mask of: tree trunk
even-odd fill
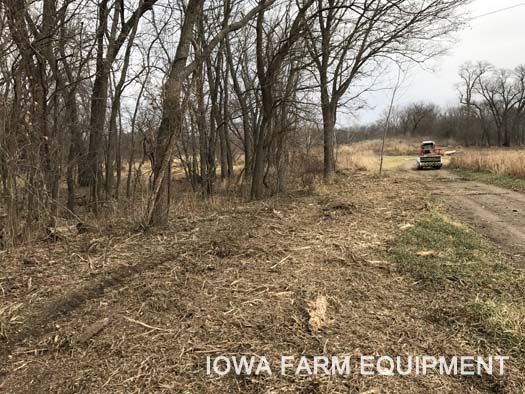
[[[89,142],[88,151],[80,173],[80,177],[79,181],[81,185],[91,186],[91,194],[94,212],[98,211],[99,194],[100,192],[99,188],[101,175],[101,158],[102,138],[105,122],[107,95],[109,75],[109,69],[107,65],[107,59],[104,58],[104,52],[105,44],[104,39],[107,31],[108,11],[108,0],[101,0],[98,9],[98,25],[96,35],[97,46],[96,67],[96,73],[91,95],[91,106],[89,126]]]
[[[135,158],[135,136],[136,122],[140,106],[140,104],[145,88],[146,82],[149,76],[149,71],[147,71],[145,79],[141,86],[140,90],[138,94],[131,122],[130,143],[130,152],[128,164],[128,170],[126,184],[126,197],[130,199],[131,193],[131,187],[133,167],[134,162]]]
[[[252,173],[253,140],[252,131],[249,120],[250,116],[248,106],[242,90],[238,81],[238,77],[235,73],[235,69],[233,63],[233,58],[229,41],[226,39],[226,54],[228,63],[228,67],[230,71],[234,90],[240,105],[242,121],[243,122],[244,152],[244,171],[245,177],[249,177]]]
[[[331,104],[323,105],[322,111],[323,119],[323,134],[324,142],[323,140],[324,156],[324,178],[328,180],[333,177],[335,170],[335,159],[334,155],[335,145],[335,111]]]
[[[119,105],[118,124],[118,131],[116,151],[115,161],[116,167],[116,176],[115,195],[115,199],[119,200],[120,194],[120,190],[122,174],[122,136],[123,132],[122,117],[120,106]]]
[[[255,149],[254,162],[254,168],[252,176],[251,195],[251,199],[259,199],[263,198],[264,194],[264,183],[265,167],[267,150],[265,144],[265,139],[268,132],[269,124],[269,120],[263,118],[258,134],[258,139],[256,143]]]
[[[79,129],[78,114],[75,91],[73,87],[70,92],[68,92],[66,99],[66,105],[67,115],[69,119],[68,124],[70,131],[70,142],[66,174],[66,180],[68,193],[67,196],[67,207],[69,211],[74,212],[76,203],[75,180],[75,168],[78,163],[78,159],[80,154],[81,144],[81,137]]]
[[[184,72],[189,54],[190,46],[193,35],[193,28],[202,10],[204,0],[191,0],[188,4],[173,65],[165,87],[165,94],[163,108],[163,117],[157,135],[154,152],[153,175],[153,185],[148,202],[144,225],[149,226],[163,225],[168,223],[169,206],[170,198],[171,166],[175,140],[179,135],[182,121],[181,104],[182,83],[185,78]]]
[[[108,0],[101,0],[99,7],[98,26],[96,34],[97,50],[95,79],[91,97],[91,110],[89,126],[89,146],[86,158],[86,168],[83,172],[81,182],[85,184],[88,183],[92,187],[93,210],[97,214],[102,172],[101,164],[102,150],[102,136],[104,131],[110,71],[119,50],[131,32],[135,30],[139,20],[145,12],[153,7],[157,0],[141,0],[137,8],[127,21],[119,20],[124,17],[121,8],[122,2],[116,0],[115,4],[111,30],[109,36],[106,55],[104,56],[105,41],[109,11],[108,6]],[[117,28],[120,24],[121,31],[117,36]]]

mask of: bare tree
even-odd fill
[[[225,26],[194,56],[196,58],[188,64],[188,59],[190,55],[191,42],[194,38],[194,27],[202,12],[203,0],[190,0],[184,12],[184,19],[176,52],[169,76],[164,87],[164,97],[162,121],[157,133],[153,168],[154,176],[152,190],[148,199],[147,209],[144,221],[144,225],[153,225],[164,224],[168,221],[170,194],[170,169],[176,143],[176,139],[180,134],[181,120],[181,100],[182,84],[186,79],[210,54],[217,45],[232,31],[242,28],[257,14],[272,5],[273,0],[262,1],[239,20]]]
[[[443,48],[439,48],[432,44],[434,40],[455,30],[458,26],[455,15],[456,9],[467,2],[463,0],[425,0],[414,2],[399,0],[392,1],[360,0],[345,1],[341,0],[317,0],[317,19],[311,25],[308,36],[309,40],[308,46],[317,74],[317,78],[321,92],[321,102],[323,118],[324,150],[324,178],[330,178],[335,171],[334,148],[334,131],[337,118],[337,111],[343,97],[352,86],[355,81],[365,75],[385,59],[423,61],[442,52]],[[353,95],[359,97],[359,91]]]
[[[90,185],[92,190],[93,207],[96,213],[98,209],[102,171],[101,164],[103,143],[102,137],[105,126],[109,80],[111,68],[120,50],[139,19],[154,6],[157,0],[147,0],[141,1],[138,7],[133,11],[127,20],[123,20],[124,12],[121,1],[116,1],[113,8],[113,14],[110,27],[108,29],[108,22],[110,15],[109,0],[99,0],[98,7],[98,24],[96,34],[97,49],[96,60],[96,69],[91,98],[91,105],[89,131],[89,147],[83,172],[81,176],[81,184]],[[105,44],[105,36],[109,36],[108,45]]]
[[[496,126],[497,142],[498,146],[511,146],[511,130],[516,127],[517,121],[520,117],[523,110],[524,93],[523,88],[523,78],[522,69],[518,67],[517,72],[503,69],[495,70],[489,74],[485,72],[480,75],[477,82],[476,91],[482,98],[490,110],[493,120]]]
[[[459,88],[460,102],[461,104],[466,106],[467,115],[465,132],[467,140],[471,138],[472,132],[474,113],[473,109],[475,108],[479,110],[479,106],[474,99],[480,79],[483,77],[490,68],[490,64],[480,62],[475,65],[469,62],[461,66],[459,74],[462,82]],[[482,135],[482,140],[485,138]],[[481,117],[482,113],[480,113]]]
[[[265,12],[260,12],[257,19],[256,35],[257,51],[256,57],[257,63],[257,72],[261,93],[261,100],[262,116],[255,143],[254,168],[252,177],[251,196],[254,200],[262,198],[264,193],[264,178],[266,161],[272,134],[272,120],[274,113],[276,98],[274,92],[282,66],[292,47],[300,38],[306,24],[307,13],[314,0],[308,0],[298,9],[293,20],[288,23],[288,28],[280,38],[276,39],[277,47],[270,40],[265,47],[266,34],[265,29]]]

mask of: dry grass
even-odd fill
[[[346,169],[356,171],[372,171],[379,168],[379,156],[371,150],[356,150],[351,147],[343,146],[338,149],[337,156],[337,164],[338,168]]]
[[[487,331],[498,337],[503,337],[506,341],[514,349],[525,349],[525,306],[508,300],[495,299],[483,300],[478,298],[467,306],[478,316],[478,319],[487,327]],[[518,357],[525,361],[525,354],[522,352]]]
[[[353,171],[366,171],[375,172],[379,170],[380,162],[380,155],[382,144],[382,140],[377,139],[373,140],[367,140],[348,145],[339,146],[337,152],[337,158],[338,168],[347,169]],[[387,171],[397,169],[407,161],[412,159],[418,153],[420,141],[419,139],[407,139],[405,140],[393,138],[389,138],[385,142],[383,169]]]
[[[24,305],[20,303],[7,303],[4,305],[0,305],[0,339],[5,339],[5,340],[9,338],[10,330],[14,325],[16,325],[19,317],[17,311]]]
[[[337,155],[337,164],[338,168],[354,171],[361,171],[378,172],[380,165],[380,150],[368,149],[375,146],[376,141],[367,141],[348,146],[342,146],[338,148]],[[396,145],[392,143],[392,149],[385,153],[383,164],[383,170],[388,171],[396,170],[410,161],[413,161],[415,154],[406,153],[409,147],[402,144]]]
[[[453,156],[450,163],[451,167],[456,168],[474,171],[481,171],[490,172],[499,175],[505,175],[517,177],[525,177],[525,149],[468,149],[455,156]]]
[[[400,138],[387,138],[385,142],[385,147],[384,151],[385,155],[392,155],[399,156],[414,155],[418,153],[421,140],[416,138],[398,139]],[[371,151],[376,155],[380,155],[382,144],[382,140],[378,139],[366,140],[349,145],[340,147],[341,151],[359,152],[360,151]]]

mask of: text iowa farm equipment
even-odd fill
[[[420,149],[419,156],[416,160],[416,168],[419,170],[427,168],[436,169],[440,169],[442,166],[442,157],[440,149],[436,148],[434,141],[423,141]]]

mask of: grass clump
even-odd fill
[[[525,272],[509,262],[486,240],[466,226],[449,218],[443,213],[434,210],[422,216],[414,226],[402,232],[394,242],[390,251],[390,256],[397,265],[400,271],[415,278],[418,291],[424,292],[435,300],[435,309],[431,313],[436,316],[446,316],[445,323],[454,324],[482,346],[489,343],[489,348],[501,350],[520,363],[525,361],[525,285]]]
[[[466,303],[466,314],[470,317],[471,321],[475,322],[483,328],[483,332],[495,342],[501,345],[507,351],[509,355],[525,362],[525,306],[509,300],[500,298],[490,299],[482,299],[478,298],[473,301]]]
[[[421,217],[415,226],[405,231],[399,236],[390,252],[392,257],[402,271],[412,274],[422,285],[433,286],[441,286],[451,283],[458,282],[463,285],[467,282],[472,286],[480,287],[487,278],[481,275],[486,270],[495,271],[498,264],[493,261],[493,249],[478,235],[466,227],[456,224],[453,220],[444,220],[444,215],[437,212],[432,212]]]

